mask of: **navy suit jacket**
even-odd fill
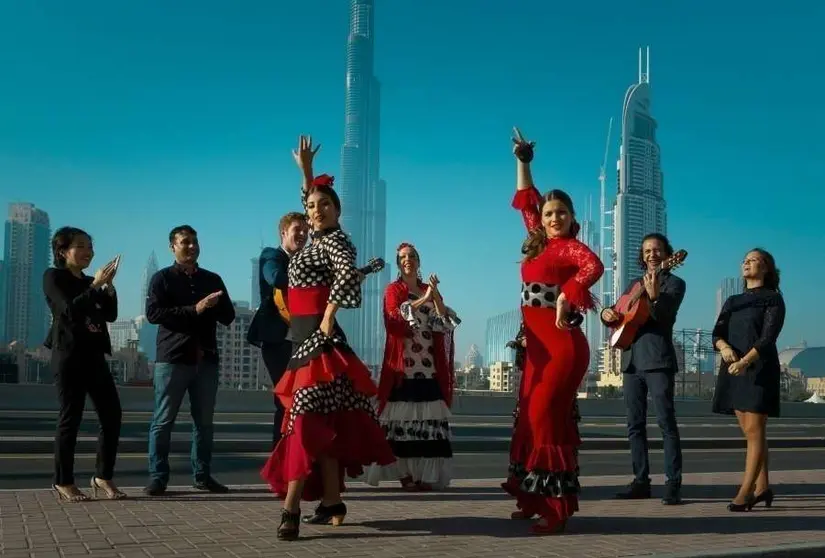
[[[285,294],[288,287],[288,266],[290,257],[282,247],[275,248],[267,247],[261,252],[258,270],[261,302],[250,324],[247,334],[247,339],[250,344],[260,347],[264,344],[274,344],[284,342],[287,338],[289,326],[280,315],[274,302],[273,295],[273,288],[280,288]]]
[[[621,368],[624,373],[633,365],[636,370],[645,371],[666,369],[672,372],[677,372],[677,359],[672,337],[677,314],[686,292],[686,284],[684,280],[668,272],[661,272],[659,276],[659,295],[651,306],[651,315],[647,322],[638,330],[633,342],[627,350],[622,351],[621,360]],[[631,283],[631,287],[642,279],[637,277]]]

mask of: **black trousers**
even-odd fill
[[[648,392],[653,402],[658,424],[663,437],[665,474],[668,482],[680,485],[682,480],[682,457],[680,439],[674,405],[675,371],[669,369],[647,370],[638,370],[631,366],[623,375],[623,389],[627,412],[628,435],[632,458],[634,478],[636,482],[645,484],[650,482],[650,470],[648,454],[647,425]]]
[[[292,348],[292,344],[289,340],[279,343],[264,343],[262,347],[262,356],[266,367],[274,388],[282,378],[285,372],[291,356]],[[276,395],[273,394],[274,406],[275,408],[273,426],[273,450],[281,438],[281,429],[285,411],[283,406]]]
[[[55,465],[54,484],[61,486],[74,484],[74,460],[77,437],[84,411],[87,394],[95,407],[100,423],[95,476],[103,480],[111,480],[113,476],[122,422],[122,411],[117,389],[104,355],[78,351],[68,352],[53,350],[51,362],[59,403],[59,411],[55,441]]]

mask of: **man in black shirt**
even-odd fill
[[[261,348],[263,359],[274,388],[285,372],[291,356],[292,344],[288,335],[289,325],[289,315],[276,304],[277,291],[281,294],[277,301],[281,304],[286,303],[288,284],[288,265],[291,256],[304,247],[307,239],[308,229],[305,214],[292,212],[283,216],[279,223],[279,229],[281,244],[278,248],[266,247],[261,252],[258,269],[261,301],[247,332],[247,339],[250,344]],[[275,410],[273,424],[273,449],[281,437],[281,429],[284,416],[284,409],[278,397],[273,394]]]
[[[650,305],[650,317],[638,330],[630,347],[622,352],[623,391],[627,410],[628,435],[631,451],[634,479],[626,490],[615,496],[621,499],[643,499],[651,497],[647,433],[647,400],[649,392],[653,401],[658,423],[663,435],[666,480],[666,487],[662,502],[667,505],[681,504],[682,460],[680,440],[674,405],[675,376],[678,368],[672,336],[677,314],[685,295],[686,287],[685,281],[666,270],[656,272],[660,265],[675,252],[665,235],[653,233],[644,236],[639,255],[639,267],[646,272],[644,276],[631,282],[626,292],[641,281]],[[601,321],[609,327],[618,324],[622,317],[612,307],[602,310]]]
[[[218,493],[227,493],[228,489],[213,478],[210,472],[214,432],[213,420],[219,377],[216,326],[218,322],[228,327],[235,318],[235,311],[222,279],[216,274],[199,267],[197,261],[200,250],[196,231],[187,224],[173,228],[169,235],[170,247],[175,257],[175,264],[159,271],[151,278],[146,301],[146,316],[148,321],[159,326],[157,336],[157,354],[154,372],[155,407],[149,437],[149,471],[151,480],[144,493],[155,496],[165,494],[170,472],[168,458],[172,430],[184,396],[188,391],[193,425],[191,458],[195,489]]]

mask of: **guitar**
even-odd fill
[[[611,326],[615,329],[610,338],[610,347],[625,350],[630,347],[639,329],[650,318],[650,304],[643,281],[639,280],[626,294],[622,295],[612,308],[621,316],[617,326]],[[679,250],[657,266],[653,271],[656,278],[661,271],[673,269],[682,265],[687,257],[687,250]]]
[[[286,323],[290,324],[290,314],[288,308],[287,299],[285,291],[278,288],[273,288],[273,296],[274,302],[279,314]],[[362,275],[362,279],[371,273],[375,273],[382,270],[385,266],[385,262],[383,258],[371,258],[364,267],[358,268],[358,272]]]

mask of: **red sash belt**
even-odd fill
[[[316,287],[290,287],[288,290],[288,303],[289,311],[292,316],[302,316],[323,314],[328,302],[330,292],[330,288],[325,286],[320,286]]]

